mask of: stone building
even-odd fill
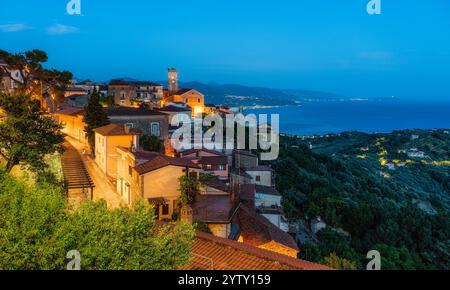
[[[163,86],[152,82],[140,81],[129,81],[122,79],[114,79],[116,80],[111,80],[108,86],[108,95],[114,98],[114,104],[127,107],[138,107],[143,104],[145,104],[151,108],[157,108],[161,107],[161,102],[163,98]]]

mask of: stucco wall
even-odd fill
[[[265,186],[272,186],[272,172],[270,171],[247,171],[247,172],[251,177],[252,175],[252,184],[255,184]],[[258,176],[260,177],[260,181],[257,181],[256,178]]]
[[[116,178],[117,174],[117,159],[119,155],[118,154],[116,150],[117,147],[120,146],[128,148],[131,148],[133,144],[133,137],[135,137],[130,135],[128,136],[108,136],[107,139],[107,153],[106,151],[107,156],[106,173],[108,176]]]
[[[231,224],[209,224],[207,225],[209,229],[214,236],[222,237],[223,238],[228,239],[231,229]]]
[[[86,145],[88,144],[86,135],[84,131],[85,127],[85,123],[83,121],[83,116],[80,115],[76,116],[72,116],[59,114],[55,114],[55,116],[58,122],[62,124],[63,126],[62,132],[66,134],[70,137],[75,139]]]
[[[151,124],[155,122],[159,124],[160,134],[161,135],[157,136],[160,140],[166,140],[169,134],[168,131],[168,115],[156,115],[154,116],[126,116],[121,117],[115,116],[110,116],[110,121],[117,124],[124,125],[128,123],[133,123],[133,128],[138,129],[142,132],[143,135],[151,135]]]

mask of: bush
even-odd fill
[[[78,250],[81,255],[81,268],[85,270],[98,269],[102,270],[115,269],[175,269],[190,262],[190,247],[194,234],[192,226],[184,223],[179,223],[172,227],[166,226],[155,226],[153,209],[142,202],[132,209],[124,208],[112,211],[108,210],[105,202],[94,202],[88,201],[75,211],[69,209],[66,200],[58,189],[48,184],[32,188],[0,172],[0,269],[20,270],[37,269],[65,269],[67,264],[66,255],[70,250]]]

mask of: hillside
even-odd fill
[[[450,267],[450,155],[450,133],[446,130],[427,131],[423,130],[409,130],[383,134],[367,134],[351,132],[307,139],[288,137],[283,138],[280,158],[272,163],[275,170],[278,189],[283,193],[286,213],[291,220],[309,221],[319,215],[329,225],[328,229],[320,232],[316,240],[312,239],[301,246],[306,259],[319,262],[332,253],[356,263],[359,268],[365,268],[367,251],[375,249],[381,251],[383,269],[445,269]]]
[[[329,93],[316,91],[298,90],[286,90],[258,87],[254,87],[232,84],[207,84],[199,82],[180,82],[180,87],[196,89],[204,94],[208,103],[219,104],[233,106],[278,106],[295,105],[303,101],[310,101],[321,100],[325,101],[341,99],[344,97]],[[160,82],[166,86],[167,82]]]

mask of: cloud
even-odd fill
[[[47,34],[52,35],[62,35],[74,33],[76,33],[80,30],[77,27],[60,24],[56,24],[47,28]]]
[[[33,27],[27,25],[22,23],[16,23],[14,24],[6,24],[0,25],[0,31],[5,32],[19,32],[21,31],[33,29]]]

